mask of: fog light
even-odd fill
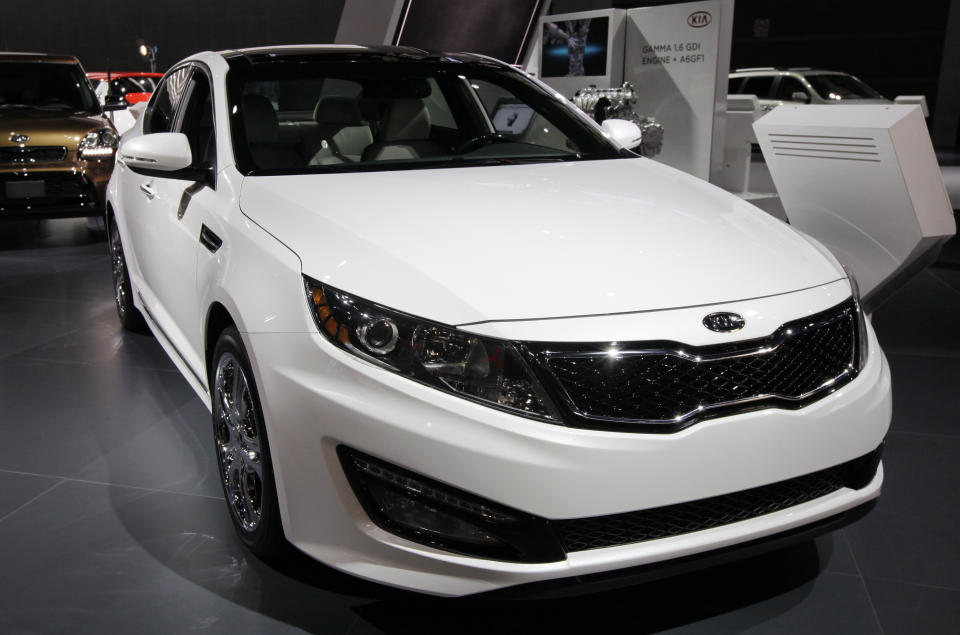
[[[502,545],[501,541],[482,529],[460,518],[442,511],[410,495],[409,491],[398,490],[374,483],[368,485],[370,493],[386,516],[412,530],[425,532],[441,539],[447,538],[479,545]]]
[[[547,520],[504,507],[384,462],[346,447],[338,446],[338,453],[349,481],[366,513],[374,523],[386,531],[415,542],[461,554],[517,562],[553,562],[566,558]]]

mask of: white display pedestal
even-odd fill
[[[820,240],[857,276],[868,308],[876,305],[936,256],[941,244],[956,232],[954,218],[922,112],[918,106],[891,105],[835,106],[779,106],[752,125],[789,221],[796,228]]]

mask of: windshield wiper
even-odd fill
[[[19,103],[0,103],[0,109],[16,109],[31,108],[35,108],[35,106],[27,104]]]

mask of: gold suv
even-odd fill
[[[119,138],[113,125],[106,117],[76,57],[26,53],[0,53],[0,219],[99,216],[103,211],[105,191],[113,166],[115,152]]]

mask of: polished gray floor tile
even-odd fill
[[[31,501],[62,481],[62,479],[52,477],[6,472],[0,471],[0,520],[20,509]]]
[[[867,578],[866,583],[875,604],[885,635],[954,635],[960,631],[960,590],[925,587],[884,580],[878,580]]]
[[[152,488],[220,495],[215,476],[209,415],[192,390],[178,373],[166,370],[130,369],[109,365],[93,366],[35,361],[23,361],[16,364],[0,362],[0,415],[3,427],[4,443],[0,444],[0,469],[81,478]]]
[[[960,355],[953,357],[935,357],[927,355],[887,353],[893,379],[893,401],[894,415],[891,429],[901,432],[960,435],[960,359]]]
[[[351,609],[354,599],[292,579],[252,557],[235,539],[222,501],[183,495],[146,492],[134,489],[66,482],[0,524],[0,557],[5,575],[0,576],[0,633],[182,633],[186,632],[243,633],[345,632],[356,618]]]
[[[960,437],[922,435],[894,432],[889,435],[884,454],[885,479],[883,493],[876,509],[867,517],[845,531],[862,574],[869,578],[881,578],[911,583],[960,589],[960,509],[957,505],[957,493],[960,489]]]
[[[920,274],[898,292],[873,315],[873,323],[883,347],[889,353],[901,352],[928,355],[933,357],[960,356],[960,338],[956,327],[960,320],[960,290],[945,282],[944,277],[952,274],[929,269]]]

